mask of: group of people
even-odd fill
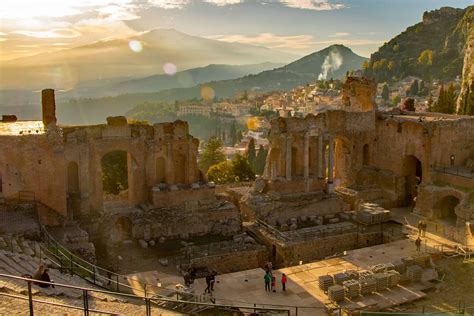
[[[427,223],[423,220],[419,220],[418,225],[418,236],[426,237],[425,236],[427,227]]]
[[[269,262],[265,265],[265,272],[264,279],[265,287],[265,291],[272,292],[276,292],[276,278],[273,274],[272,268],[272,264],[273,263]],[[287,279],[286,275],[283,273],[281,277],[281,283],[283,292],[284,291],[286,291],[286,287]]]
[[[216,278],[217,272],[215,271],[212,271],[208,272],[205,279],[206,279],[206,284],[207,286],[204,292],[205,293],[212,293],[214,290],[214,285],[216,281],[215,276]]]

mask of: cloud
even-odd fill
[[[203,0],[207,3],[208,3],[219,6],[231,5],[238,4],[243,2],[243,0]]]
[[[374,45],[378,45],[383,44],[384,40],[378,40],[358,39],[340,39],[334,40],[317,41],[313,44],[320,45],[328,45],[339,44],[344,45],[350,47],[355,46]]]
[[[234,35],[219,35],[207,36],[206,38],[218,40],[228,42],[236,42],[246,44],[262,46],[275,49],[305,49],[310,47],[315,44],[314,39],[312,35],[302,35],[286,36],[278,35],[271,33],[264,33],[253,36],[241,35],[238,34]]]
[[[36,31],[18,30],[11,33],[18,34],[30,37],[41,38],[75,38],[80,36],[81,34],[80,32],[74,29],[68,29],[64,28],[66,29],[53,29],[45,31]]]
[[[350,33],[344,32],[337,32],[335,33],[327,36],[331,38],[341,37],[345,37],[350,35]]]
[[[165,9],[181,9],[190,4],[192,0],[150,0],[148,1],[149,5]]]
[[[339,4],[331,3],[327,0],[281,0],[280,2],[284,5],[291,8],[320,11],[336,10],[346,8],[345,4]]]

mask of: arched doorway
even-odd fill
[[[118,241],[129,240],[131,240],[133,236],[132,231],[132,223],[130,219],[126,217],[122,216],[117,219],[115,225],[116,234]]]
[[[79,167],[77,163],[73,161],[68,163],[67,170],[67,203],[68,213],[71,219],[76,219],[80,216],[80,212],[81,206],[80,202],[81,194],[80,196],[79,173]]]
[[[414,156],[410,155],[405,157],[403,161],[403,175],[405,179],[405,191],[404,206],[414,207],[415,202],[418,191],[418,186],[422,181],[422,164],[420,160]]]
[[[456,196],[449,195],[442,198],[436,202],[433,208],[433,214],[435,218],[442,220],[446,224],[452,226],[456,226],[457,216],[455,212],[455,208],[456,208],[460,201]]]
[[[129,156],[126,151],[120,150],[115,150],[104,155],[101,160],[102,180],[102,187],[104,198],[104,200],[124,200],[128,199],[128,193],[129,181],[128,172],[129,174],[128,165]]]
[[[163,157],[159,157],[156,162],[156,184],[163,183],[166,181],[166,162],[164,158]]]

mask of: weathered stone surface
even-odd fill
[[[137,242],[139,242],[140,247],[146,249],[144,248],[148,248],[148,244],[147,241],[146,241],[142,239],[141,239]]]

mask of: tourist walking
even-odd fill
[[[286,291],[286,287],[287,279],[286,274],[283,273],[281,278],[282,290],[285,291]]]
[[[271,278],[271,290],[272,292],[276,292],[276,277],[272,275]]]
[[[418,237],[415,242],[417,252],[420,252],[421,250],[421,241],[422,241],[420,237]]]
[[[425,237],[426,234],[427,224],[425,221],[422,221],[422,237]]]
[[[212,271],[211,273],[210,286],[210,290],[211,292],[214,291],[214,285],[215,285],[217,272],[216,271]]]
[[[264,276],[265,287],[265,291],[271,292],[269,291],[271,291],[270,287],[270,283],[272,278],[269,272],[267,271]]]
[[[419,220],[418,223],[418,236],[421,236],[423,228],[423,224],[422,220]]]
[[[212,279],[211,272],[208,272],[205,278],[206,282],[206,286],[207,285],[205,289],[204,293],[211,293],[211,281]]]

